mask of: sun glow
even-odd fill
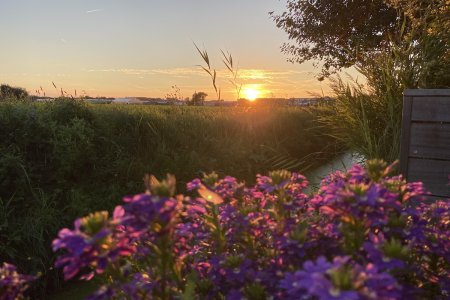
[[[256,100],[260,95],[260,91],[256,89],[252,88],[245,88],[243,92],[244,97],[249,100],[252,101]]]

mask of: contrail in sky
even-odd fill
[[[89,10],[85,12],[87,13],[92,13],[101,11],[104,9],[92,9],[94,10]]]

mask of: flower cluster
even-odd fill
[[[0,300],[11,300],[22,299],[24,291],[27,289],[28,285],[36,277],[32,276],[19,274],[15,266],[7,263],[3,263],[3,266],[0,266]]]
[[[91,279],[94,275],[94,273],[101,274],[123,256],[129,256],[133,251],[133,246],[130,240],[116,224],[119,224],[117,215],[120,214],[120,208],[116,208],[112,219],[108,219],[108,212],[98,212],[75,221],[75,230],[70,230],[65,228],[60,231],[57,239],[53,241],[52,246],[54,251],[61,249],[67,250],[63,255],[59,256],[56,262],[56,267],[63,267],[64,276],[66,280],[70,279],[84,271],[89,271],[80,276],[84,279]]]
[[[391,176],[393,167],[378,161],[369,161],[365,168],[356,165],[346,173],[337,172],[324,179],[318,191],[313,196],[306,193],[308,182],[304,176],[286,171],[275,171],[266,176],[257,175],[255,186],[247,187],[236,179],[228,176],[221,180],[215,172],[188,183],[186,188],[197,197],[174,195],[175,180],[172,175],[162,182],[147,176],[147,193],[124,198],[124,204],[116,208],[111,218],[106,212],[96,213],[76,221],[74,230],[62,229],[53,244],[54,251],[61,251],[56,265],[62,267],[66,278],[103,276],[107,283],[89,299],[171,299],[175,298],[200,299],[407,299],[421,298],[428,299],[450,297],[450,206],[447,199],[429,204],[425,200],[426,191],[420,183],[408,183],[400,176]]]
[[[379,272],[376,266],[370,263],[363,267],[354,263],[350,263],[350,257],[335,257],[333,262],[328,262],[322,255],[315,262],[311,261],[304,262],[303,269],[292,273],[287,273],[284,280],[281,281],[281,287],[287,291],[286,295],[286,299],[298,299],[299,295],[308,295],[322,299],[398,299],[401,294],[401,288],[390,274]]]

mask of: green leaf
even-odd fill
[[[192,273],[187,276],[187,280],[183,294],[181,296],[181,300],[191,300],[195,299],[195,293],[196,283],[198,280],[198,279],[195,273]]]

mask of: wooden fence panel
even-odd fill
[[[411,123],[411,129],[409,155],[410,157],[421,158],[429,158],[450,160],[450,124],[424,123]]]
[[[424,182],[425,186],[432,194],[432,198],[450,198],[450,187],[449,183],[450,167],[450,89],[434,90],[406,90],[404,94],[402,125],[402,131],[400,161],[401,172],[405,175],[408,181],[420,181]]]
[[[448,170],[450,170],[450,161],[446,161],[423,159],[418,159],[410,158],[409,161],[409,167],[408,180],[413,182],[416,181],[422,181],[427,189],[432,192],[433,195],[438,196],[449,196],[450,189],[448,177]]]

